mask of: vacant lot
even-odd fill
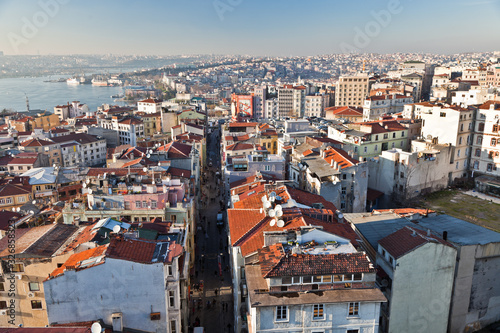
[[[495,203],[468,195],[456,190],[445,190],[443,191],[433,193],[421,199],[418,205],[422,208],[426,208],[434,210],[440,213],[444,213],[457,218],[500,232],[500,205]]]

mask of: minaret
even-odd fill
[[[27,95],[25,93],[26,99],[26,104],[27,112],[31,111],[30,110],[29,105],[29,100]]]

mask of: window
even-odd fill
[[[276,315],[275,320],[278,321],[286,321],[288,320],[287,313],[287,306],[277,306],[276,309]]]
[[[374,151],[378,151],[378,145],[375,145],[374,150]]]
[[[444,112],[440,112],[440,117],[446,117],[446,113]]]
[[[296,276],[292,277],[292,284],[301,284],[301,277],[299,276]]]
[[[169,276],[173,276],[173,270],[172,265],[168,265],[167,268],[168,277]]]
[[[457,157],[460,157],[461,150],[459,148],[457,151]]]
[[[459,145],[463,144],[462,143],[462,137],[459,137]]]
[[[397,133],[393,132],[393,138],[396,138],[396,134]]]
[[[142,201],[142,206],[143,208],[147,208],[147,202],[146,201]]]
[[[4,287],[4,283],[0,283],[0,292],[5,291]]]
[[[135,203],[135,207],[137,208],[141,208],[141,202],[140,201],[136,201]]]
[[[171,321],[170,322],[170,327],[171,327],[170,331],[171,333],[175,333],[177,332],[176,327],[176,322],[177,321],[173,320]]]
[[[376,142],[377,140],[378,142],[379,137],[377,134],[375,137]]]
[[[494,146],[492,147],[496,146],[497,141],[495,140],[497,139],[493,138],[491,140],[491,146]]]
[[[478,136],[477,140],[477,144],[482,144],[482,136]]]
[[[322,304],[314,304],[313,307],[313,320],[321,320],[325,318],[324,315],[324,305]]]
[[[388,134],[386,134],[388,133],[384,134],[384,139],[388,139]]]
[[[491,172],[493,169],[493,165],[490,163],[487,164],[487,169],[485,169],[489,172]]]
[[[401,137],[404,137],[405,136],[405,132],[403,130],[401,133]]]
[[[474,161],[473,165],[473,169],[478,170],[479,168],[479,161]]]
[[[32,291],[39,291],[40,289],[39,283],[37,282],[30,282],[29,285],[29,290]]]
[[[475,155],[476,157],[480,157],[481,155],[481,149],[476,149],[475,151]]]
[[[359,313],[359,302],[350,302],[349,305],[349,316],[357,316]]]
[[[14,264],[12,268],[12,272],[24,272],[24,264],[20,263],[16,263],[18,264]]]
[[[264,167],[264,171],[271,171],[271,166],[269,165],[265,165]]]
[[[365,146],[364,149],[364,153],[367,153],[367,146]]]
[[[7,309],[7,302],[5,301],[0,301],[0,309]]]
[[[151,207],[152,209],[156,209],[157,207],[157,202],[154,200],[152,200],[151,203]]]
[[[350,329],[349,331],[348,329],[346,333],[359,333],[359,329]]]
[[[32,300],[31,303],[31,308],[34,309],[42,309],[42,302],[38,300]]]
[[[169,305],[170,307],[174,307],[175,305],[175,292],[173,290],[169,290],[168,292],[169,298]]]
[[[353,276],[353,280],[356,281],[362,281],[362,273],[354,273]]]

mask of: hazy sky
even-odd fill
[[[94,54],[98,53],[131,54],[156,54],[160,55],[216,53],[224,54],[279,55],[311,55],[341,52],[352,49],[363,52],[389,53],[394,52],[420,52],[447,53],[500,50],[500,0],[387,0],[381,1],[349,0],[318,0],[314,1],[282,0],[146,0],[0,0],[0,50],[7,54]]]

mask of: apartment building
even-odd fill
[[[370,121],[379,119],[382,115],[389,115],[402,112],[404,109],[404,105],[407,104],[413,103],[413,98],[404,95],[394,94],[389,95],[385,94],[379,94],[381,95],[367,97],[364,102],[363,107],[363,121]]]
[[[153,98],[149,98],[149,99],[142,100],[137,102],[137,109],[139,112],[152,113],[156,113],[161,112],[161,109],[163,101],[158,99]]]
[[[336,84],[335,97],[335,106],[346,106],[363,107],[365,98],[369,95],[369,78],[367,74],[362,73],[357,75],[351,76],[341,76]]]
[[[53,138],[51,139],[61,147],[63,166],[67,167],[76,166],[92,166],[104,164],[106,163],[106,141],[104,138],[83,133],[72,134]]]

